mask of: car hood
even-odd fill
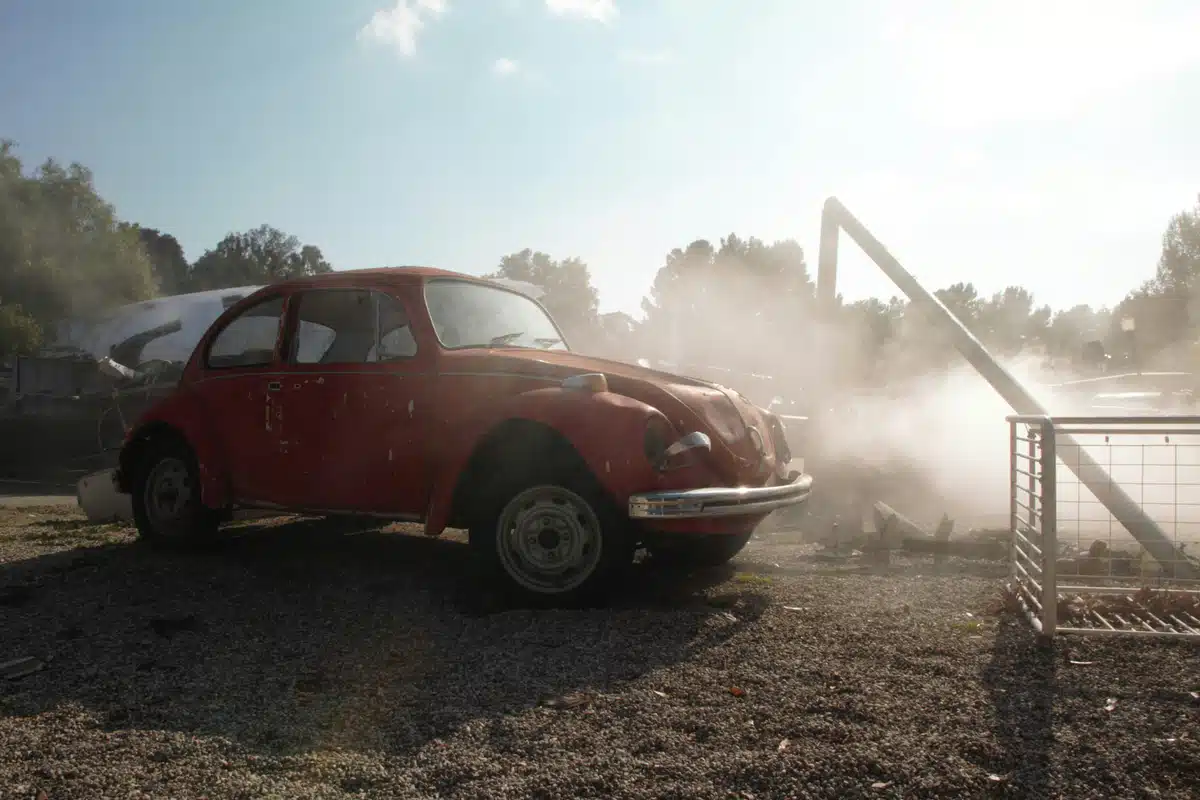
[[[628,363],[562,351],[532,350],[512,348],[483,351],[474,356],[465,354],[457,367],[499,375],[508,374],[559,380],[573,375],[596,372],[605,374],[611,391],[645,402],[663,412],[682,435],[695,431],[706,432],[713,441],[712,466],[728,480],[736,480],[740,485],[760,484],[773,473],[776,463],[790,460],[781,426],[773,415],[759,408],[735,390],[707,381]]]

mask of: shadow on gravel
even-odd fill
[[[541,611],[506,607],[489,595],[471,573],[465,543],[379,531],[363,524],[301,519],[283,524],[239,525],[210,551],[186,555],[162,554],[129,542],[87,546],[0,566],[0,617],[5,658],[32,656],[46,663],[44,670],[17,680],[0,682],[0,716],[32,715],[75,703],[91,711],[107,729],[160,729],[225,736],[259,751],[279,754],[333,746],[409,752],[466,725],[503,725],[507,716],[539,704],[549,713],[586,713],[590,696],[720,645],[760,617],[766,605],[749,586],[715,597],[710,589],[730,576],[728,570],[688,576],[638,567],[619,599],[603,610]]]
[[[1023,797],[1049,797],[1054,795],[1051,784],[1055,699],[1059,691],[1056,652],[1053,643],[1043,643],[1020,621],[1006,617],[1001,619],[995,640],[992,660],[982,676],[995,710],[996,722],[995,736],[1002,750],[998,763],[990,765],[996,774],[1006,776],[1009,790]]]

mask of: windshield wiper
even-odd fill
[[[548,348],[561,342],[562,338],[550,337],[544,338],[537,338],[532,341],[544,348]]]
[[[507,345],[524,334],[523,330],[494,337],[489,341],[489,347],[497,347]]]

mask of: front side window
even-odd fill
[[[477,347],[511,347],[562,350],[568,349],[561,333],[552,319],[542,307],[527,296],[497,287],[454,279],[433,279],[426,282],[425,297],[432,325],[442,346],[451,349]]]
[[[305,291],[297,297],[296,330],[292,345],[291,362],[298,364],[361,364],[409,358],[416,354],[416,344],[410,329],[407,315],[400,301],[383,292],[363,290],[330,289]]]
[[[264,366],[272,364],[280,326],[284,302],[283,296],[276,296],[257,303],[244,311],[227,324],[213,339],[209,347],[206,364],[210,368],[227,368]]]

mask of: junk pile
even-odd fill
[[[829,560],[860,558],[876,563],[888,564],[893,555],[932,555],[938,563],[950,558],[1002,561],[1008,559],[1010,534],[1006,529],[982,529],[970,531],[954,537],[955,521],[944,514],[935,528],[930,530],[880,500],[871,505],[861,525],[843,525],[836,521],[829,523],[824,536],[818,538],[822,557]]]

